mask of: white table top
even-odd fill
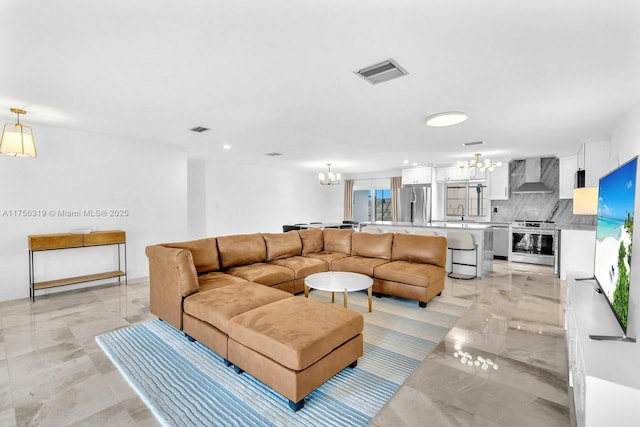
[[[309,275],[305,279],[305,283],[308,287],[319,290],[332,292],[357,291],[366,289],[372,286],[373,282],[372,278],[362,274],[349,272],[323,272]]]

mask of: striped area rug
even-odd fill
[[[393,298],[374,299],[373,313],[367,312],[367,298],[365,293],[351,293],[349,297],[349,307],[363,313],[365,319],[364,338],[365,342],[364,353],[355,369],[345,369],[305,398],[305,408],[295,413],[288,408],[288,400],[245,373],[237,375],[231,367],[226,367],[220,357],[199,343],[189,343],[181,332],[159,320],[150,321],[110,332],[96,337],[97,342],[163,425],[170,426],[353,426],[366,426],[403,382],[447,333],[467,307],[465,303],[451,298],[437,297],[429,303],[427,309],[419,308],[416,302]],[[314,291],[310,296],[315,299],[330,301],[330,294]]]

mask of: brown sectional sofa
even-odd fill
[[[239,372],[246,371],[289,399],[291,408],[298,411],[303,405],[305,396],[345,367],[354,367],[363,352],[363,316],[357,312],[315,300],[292,297],[304,290],[304,279],[310,274],[327,271],[350,271],[369,275],[374,278],[373,292],[417,300],[422,307],[443,289],[446,257],[446,238],[401,234],[367,234],[344,229],[309,229],[279,233],[262,233],[226,236],[148,246],[146,252],[149,260],[150,282],[150,308],[152,313],[185,333],[190,340],[198,340],[221,356]]]

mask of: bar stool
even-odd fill
[[[451,271],[447,276],[451,278],[463,280],[471,280],[477,276],[477,245],[474,243],[472,234],[465,232],[456,232],[452,231],[447,234],[447,243],[448,247],[451,251]],[[457,251],[475,251],[474,258],[476,261],[474,264],[458,262],[454,261],[454,253]],[[455,265],[470,266],[475,267],[475,273],[474,275],[455,272],[454,269]]]

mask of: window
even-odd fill
[[[375,189],[374,192],[374,204],[375,221],[392,221],[391,198],[391,189]]]
[[[445,185],[445,216],[450,217],[482,217],[490,215],[490,201],[488,196],[486,183],[450,183]]]
[[[390,188],[373,188],[369,189],[354,189],[354,198],[353,219],[359,222],[382,221],[392,221],[392,215],[391,192]]]

